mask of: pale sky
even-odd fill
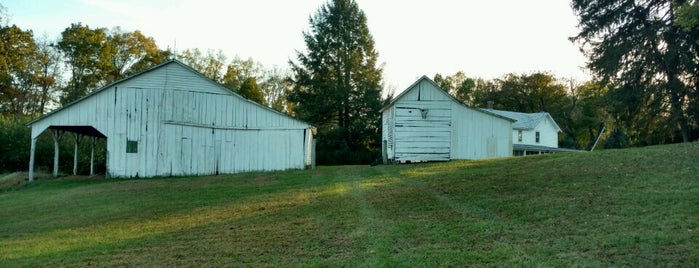
[[[589,80],[590,76],[583,68],[586,60],[576,45],[567,40],[577,33],[577,21],[567,0],[433,0],[427,1],[355,0],[367,16],[369,29],[375,41],[380,63],[384,63],[384,85],[395,87],[398,94],[424,74],[431,78],[437,73],[449,76],[460,70],[470,77],[497,78],[509,73],[528,73],[536,71],[548,71],[561,78],[573,78],[579,81]],[[126,31],[141,30],[145,35],[153,37],[161,49],[176,47],[178,51],[191,48],[222,50],[229,60],[236,56],[254,59],[269,68],[275,65],[288,69],[288,60],[297,58],[295,52],[306,50],[301,33],[309,28],[309,18],[327,0],[232,0],[228,1],[208,0],[63,0],[48,1],[27,0],[5,0],[2,4],[7,8],[11,24],[16,24],[23,29],[32,29],[36,37],[46,36],[50,39],[57,39],[62,31],[73,23],[81,22],[93,28],[99,27],[112,28],[119,26]]]

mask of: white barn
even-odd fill
[[[302,169],[312,164],[313,137],[314,127],[277,111],[244,98],[176,60],[171,60],[143,72],[108,85],[87,96],[27,123],[32,129],[31,140],[30,179],[33,179],[35,147],[38,136],[47,129],[52,131],[56,146],[56,156],[54,160],[54,175],[57,175],[57,139],[65,132],[75,133],[74,137],[90,136],[107,139],[107,177],[137,177],[201,175],[292,169]]]
[[[551,152],[568,151],[577,151],[563,148],[558,148],[558,134],[562,130],[548,112],[531,113],[526,113],[489,109],[486,111],[506,117],[514,120],[512,135],[514,155],[521,156],[531,154],[538,154]]]
[[[429,161],[447,161],[453,159],[479,159],[512,156],[513,147],[511,136],[513,120],[462,104],[442,89],[433,81],[424,75],[399,95],[389,104],[381,110],[382,114],[382,151],[384,160],[399,163]]]

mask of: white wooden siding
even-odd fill
[[[509,134],[512,130],[512,123],[508,120],[483,113],[474,109],[469,108],[457,103],[453,103],[453,119],[452,153],[451,156],[454,159],[478,159],[500,157],[507,157],[512,155],[512,141]]]
[[[556,148],[558,148],[558,131],[550,119],[546,118],[547,119],[542,120],[536,125],[534,129],[522,130],[522,142],[518,141],[518,130],[512,130],[512,139],[515,144],[535,145]],[[540,141],[538,144],[536,141],[536,131],[540,132]]]
[[[398,162],[417,161],[444,161],[452,159],[476,159],[494,157],[506,157],[512,155],[512,141],[510,137],[512,130],[512,121],[464,106],[456,101],[427,78],[423,77],[410,87],[388,106],[383,109],[383,138],[386,142],[388,159]],[[422,118],[422,111],[427,111],[426,117]]]
[[[394,159],[401,162],[406,161],[447,161],[450,157],[451,123],[451,108],[448,101],[412,101],[407,100],[396,103],[394,110],[396,116],[395,121],[395,154]],[[421,116],[423,111],[427,112],[426,117]]]
[[[107,137],[107,163],[108,175],[119,177],[142,177],[180,175],[200,175],[300,168],[310,165],[312,126],[247,100],[235,94],[179,64],[171,63],[116,84],[59,111],[32,123],[32,138],[36,137],[50,126],[92,126]],[[138,153],[126,153],[126,145],[128,140],[138,142]]]

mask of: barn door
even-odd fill
[[[192,175],[192,140],[187,137],[181,137],[180,156],[180,165],[181,175]]]
[[[450,105],[441,105],[444,103],[437,101],[422,101],[416,102],[410,101],[396,105],[395,132],[395,161],[400,162],[433,161],[448,161],[450,158],[451,136],[451,109]]]

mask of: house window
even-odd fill
[[[540,143],[540,132],[537,131],[535,134],[535,141],[536,143]]]
[[[138,151],[138,143],[137,141],[127,140],[126,149],[126,153],[137,153]]]
[[[522,142],[523,138],[523,134],[522,130],[518,130],[518,142]]]

